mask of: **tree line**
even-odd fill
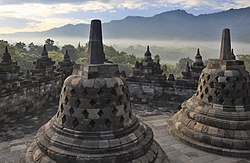
[[[0,40],[0,58],[4,52],[6,46],[7,46],[12,57],[12,60],[18,62],[18,65],[20,65],[22,70],[25,70],[33,68],[33,61],[40,57],[41,53],[43,49],[43,45],[37,45],[32,42],[27,45],[26,44],[22,42],[18,42],[14,44],[11,44],[4,40]],[[88,50],[88,44],[80,45],[80,42],[76,48],[74,45],[68,44],[64,45],[61,47],[59,47],[55,45],[55,41],[49,38],[47,39],[46,39],[44,43],[48,52],[49,57],[53,60],[57,62],[62,61],[63,57],[67,50],[71,58],[71,60],[77,63],[82,63],[86,62],[87,58]],[[139,58],[132,54],[128,54],[124,52],[120,52],[116,50],[111,46],[104,45],[104,51],[108,60],[110,60],[119,65],[120,71],[124,71],[129,74],[133,73],[132,72],[132,68],[137,60],[139,60]]]
[[[40,57],[41,53],[43,49],[43,45],[37,45],[32,42],[27,45],[22,42],[18,42],[14,44],[11,44],[4,40],[0,40],[0,58],[4,52],[6,46],[7,46],[12,57],[12,60],[17,61],[21,68],[21,70],[25,70],[33,68],[33,61]],[[88,44],[80,45],[80,42],[76,48],[74,45],[68,44],[64,45],[61,47],[56,46],[54,40],[49,38],[44,41],[48,54],[51,59],[57,62],[64,60],[63,59],[66,49],[71,58],[71,60],[77,63],[82,63],[86,62],[87,58],[88,48]],[[138,57],[133,54],[128,54],[122,51],[121,52],[117,51],[114,47],[110,46],[104,45],[104,51],[108,60],[110,60],[119,65],[120,71],[125,71],[128,75],[132,75],[132,69],[134,66],[136,61],[142,60],[142,58]],[[163,73],[167,76],[170,74],[174,74],[176,77],[180,77],[182,72],[185,68],[187,62],[191,63],[194,61],[188,57],[186,58],[181,58],[178,63],[174,64],[166,63],[161,63],[161,68],[163,69]],[[237,55],[238,59],[245,61],[245,64],[247,71],[250,71],[250,55]],[[162,60],[159,55],[155,55],[153,58],[155,62]]]

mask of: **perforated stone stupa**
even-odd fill
[[[210,59],[206,67],[201,74],[197,91],[193,96],[182,104],[182,109],[172,117],[169,123],[169,131],[181,140],[200,149],[219,154],[240,157],[250,157],[250,81],[249,74],[245,69],[244,62],[236,60],[231,50],[230,31],[229,29],[224,29],[222,35],[220,59]]]
[[[140,163],[167,162],[167,158],[159,145],[154,141],[152,130],[133,115],[131,107],[128,89],[125,79],[119,75],[118,65],[113,63],[104,63],[105,57],[103,50],[101,24],[100,20],[93,20],[91,23],[88,64],[84,65],[78,64],[74,66],[73,74],[66,79],[62,88],[58,111],[56,115],[46,124],[40,128],[37,134],[35,142],[31,144],[26,153],[21,157],[21,162],[31,163],[35,162],[44,163],[52,163],[56,162],[61,163],[111,163],[136,162]]]

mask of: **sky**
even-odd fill
[[[125,18],[127,16],[140,16],[149,17],[164,12],[179,9],[185,10],[189,13],[195,15],[217,12],[234,8],[242,8],[250,6],[250,0],[98,0],[45,0],[41,1],[35,0],[0,0],[0,34],[5,34],[9,33],[33,31],[44,31],[56,27],[60,27],[67,24],[90,23],[91,20],[96,18],[102,20],[102,22],[108,22],[112,20],[117,20]]]

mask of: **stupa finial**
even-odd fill
[[[231,60],[233,59],[231,53],[231,44],[230,33],[230,29],[226,28],[225,28],[222,33],[221,44],[220,55],[220,59],[223,60]]]
[[[102,64],[104,63],[105,55],[103,49],[102,36],[102,32],[101,21],[96,19],[91,21],[90,30],[89,42],[88,57],[88,63],[91,64]]]

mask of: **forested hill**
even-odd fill
[[[221,33],[222,29],[226,27],[230,28],[232,30],[232,34],[234,41],[237,41],[250,43],[250,7],[246,8],[238,9],[232,9],[225,11],[209,14],[204,14],[196,16],[190,14],[183,10],[178,10],[170,11],[155,15],[151,17],[129,16],[121,20],[114,20],[110,22],[103,24],[103,32],[106,39],[113,38],[145,39],[162,40],[170,40],[174,39],[181,40],[208,41],[219,40]],[[17,33],[12,35],[27,37],[28,36],[42,36],[51,37],[55,36],[80,37],[88,37],[89,29],[89,24],[79,24],[75,25],[69,24],[59,28],[54,28],[47,31],[41,32]]]

